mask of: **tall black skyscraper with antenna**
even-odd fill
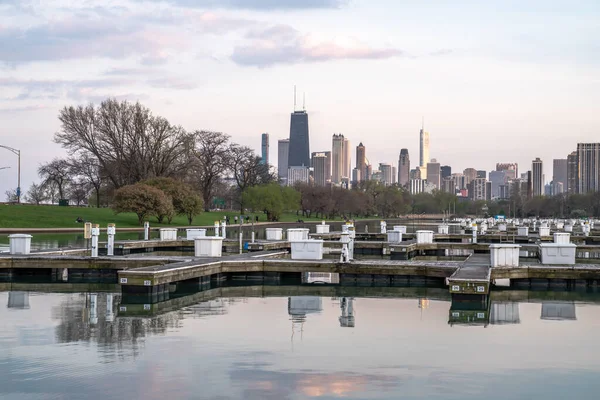
[[[289,145],[288,166],[301,166],[310,167],[309,129],[308,122],[308,115],[305,109],[305,103],[303,100],[303,109],[300,111],[296,111],[296,90],[294,87],[294,111],[291,115]]]

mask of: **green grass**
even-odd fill
[[[75,222],[78,217],[104,227],[109,223],[115,223],[117,227],[125,228],[132,227],[139,227],[136,215],[132,213],[114,214],[113,210],[108,208],[68,207],[0,204],[0,228],[75,228],[82,227],[82,224]],[[234,216],[240,214],[233,211],[220,211],[218,212],[204,212],[194,218],[192,226],[199,226],[212,225],[215,220],[219,220],[228,214],[233,224]],[[158,224],[157,220],[153,217],[149,219],[151,226],[188,226],[188,220],[183,216],[176,216],[170,224]],[[300,218],[294,213],[283,214],[280,222],[295,222]],[[266,215],[262,213],[249,213],[252,219],[255,215],[259,215],[259,222],[266,222]],[[318,220],[314,218],[309,219],[300,217],[303,221]]]

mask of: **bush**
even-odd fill
[[[155,216],[159,218],[173,213],[173,207],[171,199],[161,190],[145,184],[137,183],[139,184],[124,186],[116,191],[114,202],[112,207],[116,214],[126,212],[132,212],[137,215],[139,224],[143,225],[144,221],[150,216]]]

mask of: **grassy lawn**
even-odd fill
[[[0,204],[0,228],[75,228],[83,226],[75,222],[78,217],[104,227],[109,223],[114,223],[120,228],[138,227],[137,216],[132,213],[126,213],[115,215],[111,209],[105,208],[71,207],[47,206]],[[240,215],[232,211],[222,211],[218,212],[204,212],[195,217],[192,225],[197,226],[212,225],[215,220],[222,220],[224,216],[229,215],[232,223],[235,215]],[[170,224],[158,224],[155,217],[149,219],[151,226],[188,226],[187,218],[183,216],[176,216]],[[294,213],[283,214],[280,222],[296,222],[299,217]],[[250,213],[251,218],[259,215],[259,222],[266,222],[266,215],[262,213]],[[301,218],[306,221],[318,219]]]

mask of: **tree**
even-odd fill
[[[190,224],[192,223],[194,217],[200,213],[203,204],[201,199],[193,190],[191,186],[179,181],[169,178],[162,177],[148,180],[141,182],[147,185],[161,189],[171,200],[174,213],[178,215],[186,215]],[[166,215],[170,224],[173,214]]]
[[[52,183],[58,191],[59,199],[66,199],[68,186],[72,180],[69,171],[69,164],[67,160],[55,158],[50,162],[40,165],[37,172],[42,179],[42,185],[47,186]]]
[[[229,136],[223,133],[206,131],[196,131],[194,134],[196,144],[194,153],[193,174],[195,183],[202,193],[205,210],[209,211],[215,188],[220,181],[229,164],[229,149],[228,144],[229,140]]]
[[[181,127],[173,126],[164,118],[152,115],[151,111],[139,103],[120,102],[115,99],[106,99],[97,108],[93,105],[62,108],[60,112],[61,131],[55,134],[54,140],[74,155],[87,153],[95,157],[102,170],[115,188],[138,182],[145,179],[161,176],[183,176],[187,170],[193,146],[193,135],[186,133]]]
[[[48,195],[46,189],[41,185],[36,184],[32,183],[27,192],[25,199],[28,203],[30,203],[38,205],[48,199]]]
[[[269,165],[262,163],[261,157],[258,157],[251,148],[233,143],[229,147],[229,156],[227,157],[228,167],[232,174],[237,186],[239,200],[241,213],[243,213],[244,207],[243,199],[241,195],[248,187],[263,184],[274,183],[277,179],[276,175],[270,171]]]
[[[82,151],[79,155],[68,159],[69,171],[72,177],[78,177],[81,184],[87,186],[88,191],[93,190],[96,198],[96,207],[100,208],[101,190],[104,179],[101,166],[98,160],[93,155],[86,151]]]
[[[139,224],[143,225],[145,219],[151,216],[167,215],[169,210],[173,208],[170,200],[162,190],[144,184],[126,185],[115,192],[114,202],[112,207],[116,214],[127,212],[132,212],[137,215]]]
[[[6,201],[10,203],[19,201],[18,200],[18,197],[15,189],[11,189],[9,190],[5,191]]]
[[[283,187],[277,184],[269,184],[250,187],[242,194],[245,203],[254,210],[261,210],[265,212],[269,221],[277,221],[283,211],[287,210],[298,209],[300,205],[300,193],[296,190],[290,187],[285,186]]]

